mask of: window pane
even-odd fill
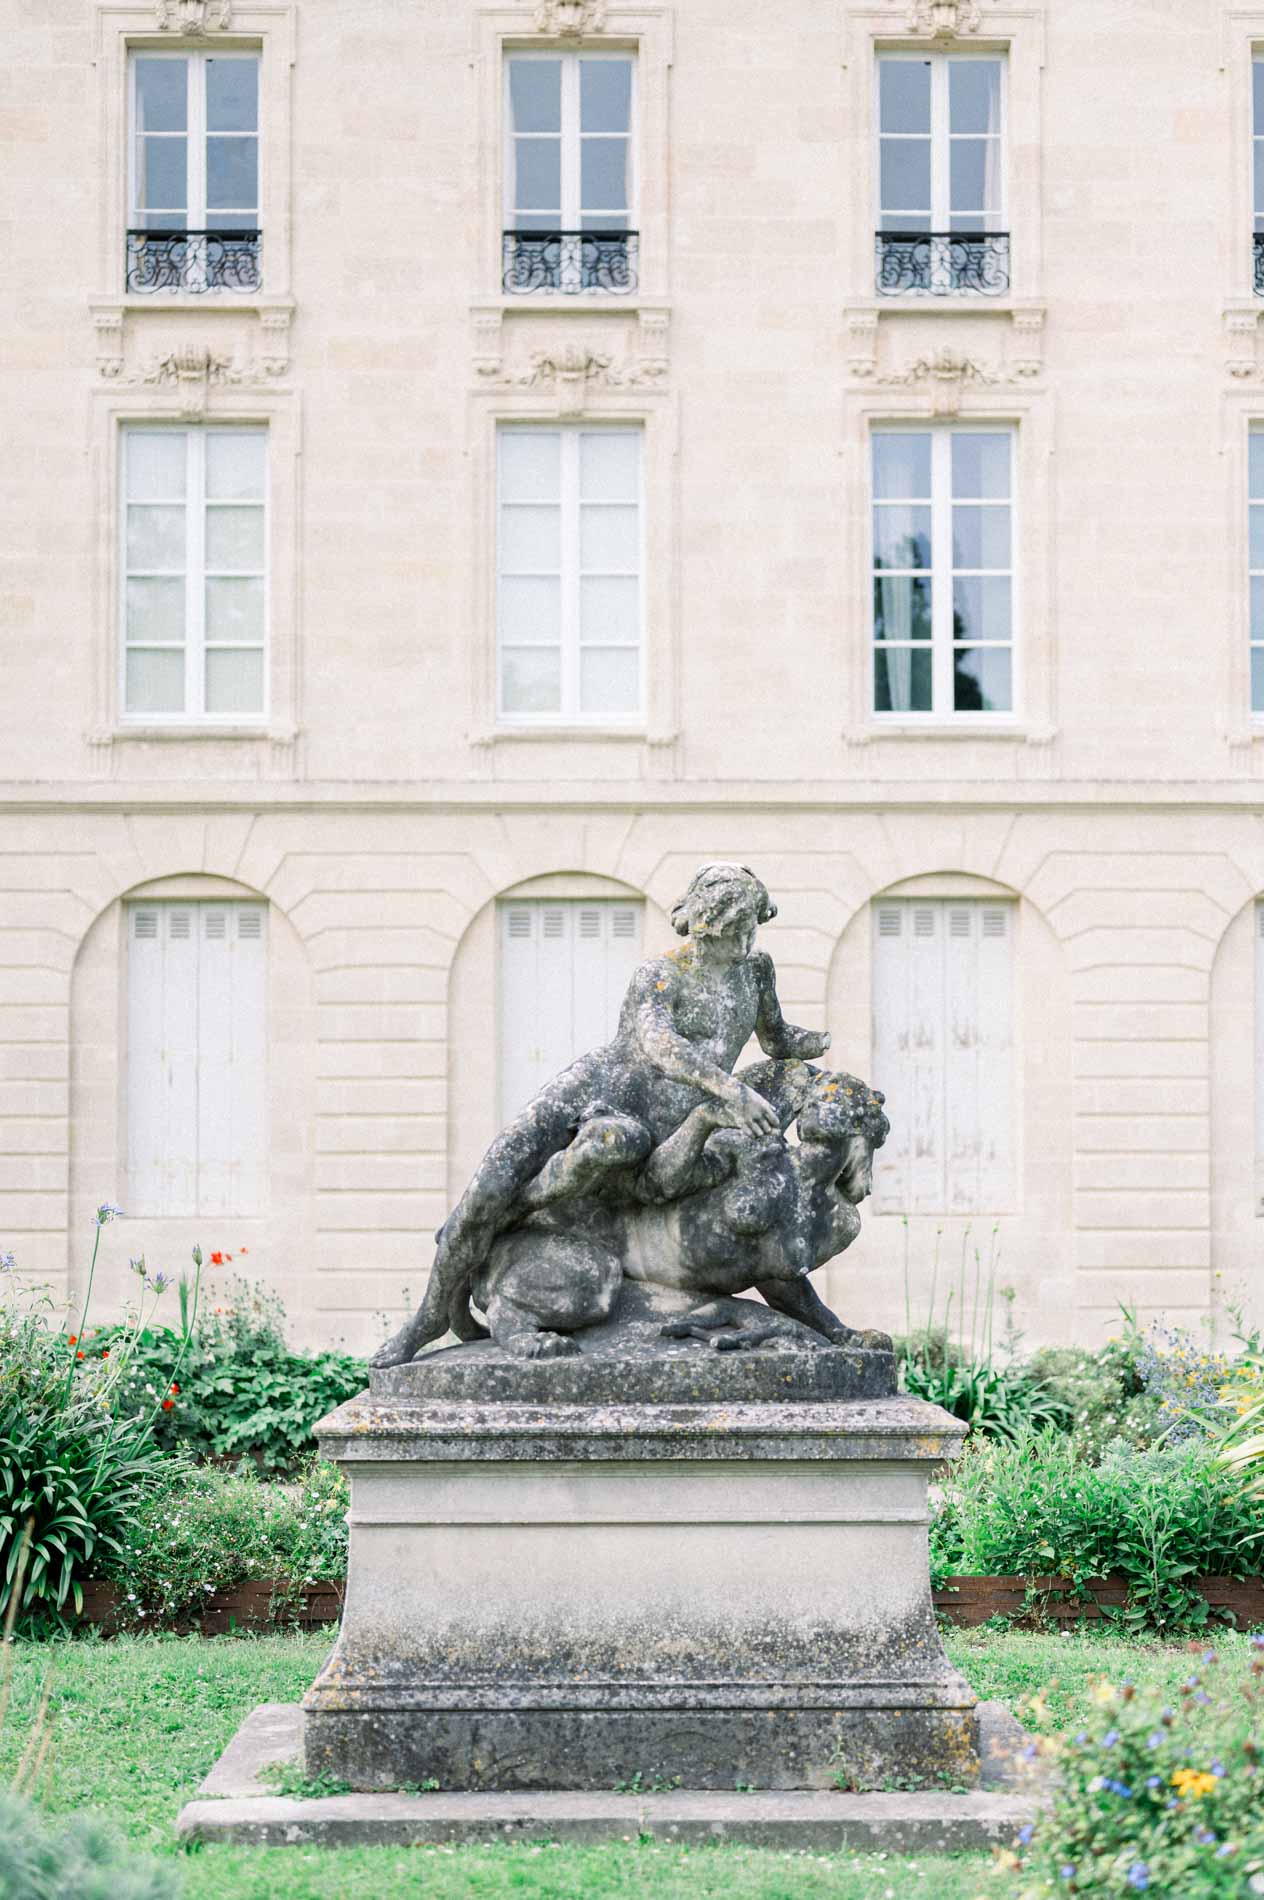
[[[880,60],[879,65],[880,107],[880,131],[888,133],[930,133],[931,68],[928,62],[900,60]]]
[[[499,611],[501,635],[506,642],[527,645],[543,644],[556,646],[560,641],[560,581],[555,578],[507,577],[501,580],[499,590]]]
[[[187,169],[186,160],[187,141],[182,138],[146,138],[142,142],[139,206],[148,209],[184,209],[187,203],[186,184]]]
[[[632,64],[631,60],[580,59],[580,116],[581,132],[627,132],[630,126],[630,111]]]
[[[1249,490],[1252,498],[1264,500],[1264,431],[1252,431],[1249,437]]]
[[[604,433],[583,433],[579,440],[580,493],[582,500],[612,500],[637,501],[639,485],[639,435],[631,431]]]
[[[1010,436],[1005,433],[991,434],[965,432],[952,435],[952,491],[955,499],[1008,499],[1010,492]]]
[[[580,585],[580,640],[588,644],[635,645],[639,639],[639,580],[635,577],[615,577],[603,576],[582,578]]]
[[[257,713],[263,710],[263,653],[257,649],[219,649],[206,652],[205,706],[208,713]]]
[[[261,642],[264,634],[264,583],[262,577],[252,578],[209,578],[205,585],[206,638],[208,642]]]
[[[1252,577],[1250,584],[1251,596],[1251,613],[1250,636],[1253,641],[1264,642],[1264,577]]]
[[[148,500],[178,500],[185,496],[187,456],[187,438],[182,432],[128,430],[126,440],[127,493],[130,498]]]
[[[512,130],[516,132],[559,132],[561,125],[561,60],[510,59],[509,65],[510,101]]]
[[[877,499],[896,498],[929,499],[931,487],[931,439],[930,434],[902,433],[874,434],[873,442],[874,494]]]
[[[1249,564],[1252,569],[1264,569],[1264,506],[1253,506],[1249,509],[1250,523],[1250,541]]]
[[[512,713],[557,712],[560,708],[560,653],[557,649],[538,648],[534,649],[504,649],[501,655],[502,701],[505,711]]]
[[[587,571],[618,571],[635,573],[639,566],[638,510],[634,507],[616,506],[584,506],[580,512],[580,566]]]
[[[217,505],[206,510],[206,563],[208,571],[222,570],[261,571],[264,565],[264,511],[257,507],[226,507]]]
[[[255,137],[207,137],[207,204],[208,214],[219,207],[251,208],[256,206],[258,198],[257,175],[258,146]]]
[[[500,566],[503,573],[555,573],[560,567],[560,510],[556,507],[534,506],[504,506],[501,511]]]
[[[953,139],[950,149],[950,207],[953,212],[981,213],[991,208],[997,202],[998,194],[995,168],[999,161],[999,141],[968,139]]]
[[[1012,709],[1010,648],[963,648],[954,653],[954,710],[959,711],[974,711],[1007,712]]]
[[[187,130],[187,62],[183,59],[139,57],[135,60],[137,132],[181,132]]]
[[[929,640],[931,636],[931,615],[932,585],[930,580],[906,576],[883,576],[874,579],[874,638],[879,641]]]
[[[1006,569],[1011,565],[1010,544],[1010,509],[1004,506],[958,506],[953,507],[953,561],[956,568]]]
[[[185,659],[182,647],[163,650],[129,650],[126,660],[126,703],[128,712],[182,712],[184,708],[184,679]]]
[[[586,714],[600,713],[627,714],[637,711],[639,700],[639,654],[634,648],[587,649],[580,656],[580,710]]]
[[[1264,141],[1254,140],[1253,146],[1254,190],[1254,205],[1258,214],[1264,215]]]
[[[1251,711],[1256,712],[1264,712],[1264,649],[1252,649],[1251,658]]]
[[[515,140],[516,178],[516,204],[519,208],[556,211],[560,217],[561,194],[560,139]]]
[[[128,578],[126,585],[126,636],[130,643],[179,644],[185,639],[185,585],[183,577],[166,579],[148,578]]]
[[[208,432],[205,439],[206,467],[206,493],[209,498],[227,500],[247,500],[262,499],[265,491],[265,436],[260,432],[223,432],[215,430]]]
[[[1009,641],[1012,629],[1011,579],[1007,576],[958,578],[954,578],[954,637],[959,640],[987,641]]]
[[[884,209],[903,209],[911,212],[928,211],[931,203],[930,168],[930,141],[921,139],[894,140],[882,138],[880,151],[881,202]]]
[[[209,132],[254,131],[258,125],[258,62],[254,59],[227,59],[209,58],[206,63],[206,124]]]
[[[997,60],[951,60],[949,64],[950,129],[952,133],[1000,133],[1000,115],[1001,65]]]
[[[127,566],[129,570],[158,570],[183,571],[185,564],[185,510],[181,507],[130,505],[127,512]]]
[[[929,568],[931,553],[931,511],[929,506],[893,505],[887,504],[874,509],[875,566],[881,568]]]
[[[627,140],[615,138],[586,138],[581,141],[581,205],[586,209],[626,207],[627,202]]]
[[[875,651],[875,710],[882,712],[930,712],[932,705],[932,672],[930,651],[926,649],[882,647]]]
[[[499,461],[501,496],[506,501],[555,501],[560,493],[560,435],[556,432],[549,433],[517,430],[502,430],[499,439]]]

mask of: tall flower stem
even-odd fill
[[[96,1224],[89,1272],[79,1326],[70,1343],[66,1381],[63,1396],[63,1405],[69,1397],[76,1363],[77,1340],[83,1336],[92,1292],[98,1254],[102,1222],[98,1216]]]

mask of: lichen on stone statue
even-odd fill
[[[403,1364],[450,1329],[463,1341],[487,1338],[517,1357],[562,1357],[581,1351],[585,1337],[619,1322],[621,1299],[630,1282],[687,1295],[661,1329],[666,1340],[697,1338],[723,1349],[757,1347],[770,1339],[890,1350],[887,1336],[850,1329],[821,1302],[807,1276],[853,1242],[861,1226],[855,1209],[870,1189],[872,1157],[888,1131],[882,1095],[854,1076],[819,1068],[831,1037],[784,1021],[772,959],[754,946],[757,928],[777,914],[767,888],[748,867],[722,861],[701,866],[671,915],[683,946],[642,963],[631,978],[613,1041],[579,1058],[539,1092],[492,1144],[439,1235],[430,1281],[419,1311],[373,1358],[379,1368]],[[734,1075],[733,1066],[753,1033],[767,1058]],[[735,1299],[754,1288],[766,1305]]]

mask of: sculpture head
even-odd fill
[[[858,1078],[840,1071],[822,1075],[814,1085],[797,1119],[802,1165],[818,1179],[834,1179],[844,1198],[856,1205],[871,1192],[873,1153],[885,1140],[891,1126],[883,1111],[884,1095]]]
[[[670,915],[676,933],[700,942],[707,941],[711,948],[727,950],[734,962],[750,954],[757,926],[774,918],[778,909],[760,879],[747,867],[721,860],[700,867]]]

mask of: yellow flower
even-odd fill
[[[1209,1772],[1183,1768],[1175,1771],[1170,1779],[1180,1798],[1198,1798],[1213,1791],[1216,1787],[1217,1777]]]
[[[1098,1707],[1106,1707],[1112,1705],[1116,1697],[1115,1687],[1104,1677],[1094,1682],[1089,1691],[1090,1700]]]

